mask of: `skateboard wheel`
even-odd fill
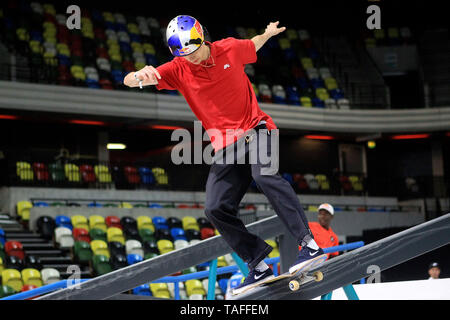
[[[297,291],[299,289],[300,285],[300,284],[297,280],[293,280],[289,282],[289,287],[291,291]]]
[[[313,275],[315,279],[316,282],[322,281],[323,279],[323,273],[321,271],[317,271],[313,273]]]

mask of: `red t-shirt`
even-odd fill
[[[208,133],[215,151],[217,151],[241,138],[245,132],[257,126],[261,121],[265,121],[269,130],[277,129],[272,119],[260,109],[251,83],[244,71],[245,64],[257,62],[256,50],[253,41],[236,39],[230,37],[213,43],[205,42],[211,49],[211,56],[206,62],[210,67],[192,64],[185,59],[177,56],[171,61],[156,68],[161,76],[156,89],[178,90],[183,95],[196,117],[201,121],[203,126]]]
[[[335,246],[339,245],[339,241],[337,236],[330,227],[328,230],[324,228],[317,222],[309,222],[309,227],[314,237],[315,242],[317,243],[319,247],[324,248],[332,247]],[[328,257],[332,256],[336,256],[339,255],[339,252],[334,252],[336,253],[332,253],[328,254]]]

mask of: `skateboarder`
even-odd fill
[[[257,51],[272,37],[284,31],[286,27],[278,27],[279,22],[273,22],[266,26],[265,32],[250,39],[243,39],[228,38],[213,42],[205,41],[202,27],[196,19],[190,16],[185,15],[176,17],[169,22],[166,34],[169,49],[175,59],[158,67],[147,66],[136,72],[129,73],[124,80],[124,84],[130,87],[153,85],[158,89],[178,90],[184,97],[192,110],[209,134],[212,130],[217,134],[209,137],[217,155],[224,150],[233,153],[235,145],[244,145],[246,157],[251,146],[260,146],[259,142],[264,139],[263,147],[270,153],[272,145],[267,137],[276,133],[276,127],[271,117],[260,109],[251,83],[244,71],[244,65],[257,62]],[[206,187],[205,214],[220,233],[229,246],[247,263],[250,271],[245,280],[233,293],[238,293],[243,291],[273,277],[272,271],[263,260],[273,249],[264,240],[248,232],[242,221],[237,217],[239,204],[253,179],[259,188],[266,196],[283,223],[303,248],[299,253],[297,261],[292,265],[289,271],[294,272],[324,254],[314,240],[301,204],[291,185],[278,174],[277,170],[269,174],[263,172],[268,165],[259,160],[254,164],[220,163],[216,161],[211,165]],[[230,140],[226,132],[231,129],[236,135]],[[252,128],[256,130],[256,134],[248,134]]]

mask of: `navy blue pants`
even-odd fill
[[[226,148],[225,153],[232,152],[236,163],[228,164],[224,160],[222,165],[216,161],[212,163],[206,185],[205,214],[227,243],[248,265],[251,270],[274,249],[262,239],[248,231],[242,221],[237,217],[240,203],[253,179],[259,189],[267,198],[281,220],[300,245],[305,236],[313,237],[308,226],[308,222],[297,196],[289,183],[277,171],[272,174],[265,174],[263,170],[271,165],[259,158],[251,163],[249,161],[249,147],[256,148],[266,147],[269,158],[272,151],[270,135],[275,133],[268,132],[265,125],[255,128],[256,134],[245,137],[236,142],[233,148]],[[245,156],[245,164],[238,164],[239,155]],[[238,145],[243,146],[244,153],[236,152]],[[260,143],[261,138],[264,143]]]

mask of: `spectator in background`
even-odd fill
[[[313,234],[315,240],[319,247],[324,248],[335,246],[339,245],[339,241],[337,235],[333,231],[331,227],[331,222],[334,216],[334,207],[327,203],[319,205],[318,212],[318,222],[309,222],[309,226]],[[338,256],[340,252],[336,252],[327,254],[329,259]]]
[[[428,273],[430,277],[429,276],[429,280],[439,279],[440,273],[441,272],[440,265],[436,262],[434,262],[429,265]],[[319,243],[318,241],[317,243]]]

